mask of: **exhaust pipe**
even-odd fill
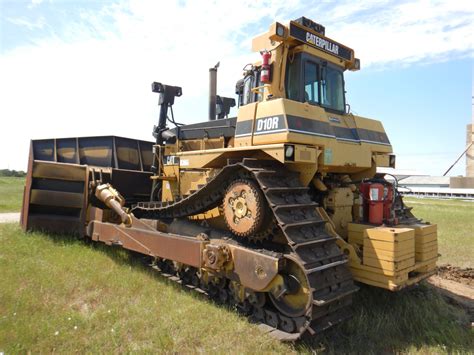
[[[217,86],[217,70],[219,66],[220,62],[218,62],[214,67],[209,69],[209,121],[216,120],[216,116]]]

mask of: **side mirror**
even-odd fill
[[[235,101],[236,100],[232,98],[222,97],[218,95],[216,97],[216,114],[218,119],[222,119],[227,117],[230,112],[230,109],[236,105]]]
[[[217,104],[216,102],[216,115],[218,115],[219,116],[222,112],[223,114],[223,110],[224,110],[222,102],[218,102]]]

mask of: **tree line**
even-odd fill
[[[0,169],[0,176],[5,177],[22,177],[26,176],[26,172],[20,170],[20,171],[13,170],[7,169]]]

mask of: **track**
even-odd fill
[[[354,285],[347,263],[347,258],[342,254],[335,241],[325,230],[325,222],[315,210],[316,205],[308,193],[308,188],[301,185],[297,174],[286,170],[284,166],[276,162],[245,159],[240,163],[226,166],[202,188],[180,200],[170,203],[140,203],[131,209],[138,218],[164,219],[184,217],[200,213],[217,206],[221,203],[226,188],[231,181],[241,178],[254,179],[261,188],[277,222],[279,231],[286,239],[285,258],[296,264],[304,272],[305,286],[311,294],[310,301],[301,314],[292,314],[285,311],[284,307],[279,307],[267,297],[262,301],[249,302],[237,305],[255,321],[278,338],[284,340],[296,340],[306,333],[313,334],[318,333],[350,317],[351,294],[358,290]],[[215,287],[205,290],[210,296],[224,302],[232,302],[232,288],[229,281]],[[198,287],[203,284],[197,280],[198,275],[197,270],[176,273],[183,283]],[[157,265],[166,275],[176,274],[172,267],[171,263]]]

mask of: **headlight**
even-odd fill
[[[290,145],[286,146],[285,147],[285,158],[289,160],[294,160],[294,146]]]
[[[284,38],[285,34],[285,27],[279,23],[277,23],[276,30],[276,34],[281,37]]]

